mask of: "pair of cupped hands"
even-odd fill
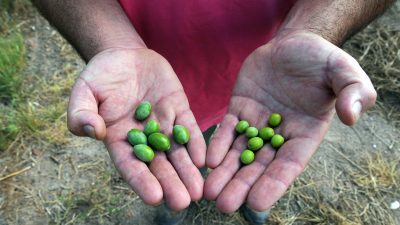
[[[146,204],[156,205],[164,202],[173,210],[181,210],[189,206],[190,202],[204,198],[216,201],[216,205],[219,210],[226,213],[233,212],[244,204],[257,211],[266,210],[283,195],[289,186],[302,171],[323,139],[332,121],[335,110],[341,121],[348,126],[354,124],[360,116],[364,112],[375,103],[376,93],[370,80],[355,59],[339,48],[321,37],[310,32],[298,31],[279,35],[250,54],[244,62],[238,75],[226,115],[207,146],[193,114],[181,84],[168,61],[152,50],[146,49],[113,48],[104,50],[93,57],[80,75],[72,89],[68,111],[68,127],[74,134],[103,140],[116,167],[124,179]],[[146,164],[135,158],[130,145],[127,141],[127,132],[132,128],[143,128],[143,124],[134,119],[133,114],[136,106],[143,100],[151,101],[153,108],[151,117],[159,121],[162,133],[170,135],[175,124],[182,124],[190,130],[191,138],[187,145],[173,145],[169,153],[157,152],[151,164]],[[279,112],[284,119],[278,130],[287,140],[281,148],[277,151],[266,145],[258,151],[254,163],[241,167],[240,154],[246,148],[247,140],[245,136],[235,134],[235,124],[242,119],[247,120],[253,126],[264,127],[271,112]],[[205,166],[213,169],[204,181],[198,169]]]

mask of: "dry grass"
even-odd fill
[[[1,114],[0,121],[0,150],[4,151],[10,148],[10,144],[17,142],[16,138],[20,138],[29,140],[36,139],[44,141],[53,144],[65,144],[70,136],[66,126],[66,111],[69,92],[77,73],[76,69],[69,64],[66,64],[52,75],[48,76],[43,76],[43,74],[31,74],[26,68],[27,54],[21,27],[24,22],[18,21],[15,17],[17,13],[24,13],[29,4],[25,1],[17,1],[0,11],[1,22],[0,27],[3,32],[0,32],[0,110]],[[71,48],[63,48],[61,52],[65,54],[70,54]]]
[[[79,187],[79,191],[75,190],[68,191],[54,196],[54,200],[50,201],[44,203],[47,208],[52,223],[57,224],[75,224],[79,223],[86,224],[90,223],[95,224],[101,224],[110,217],[118,217],[124,209],[133,203],[133,202],[138,200],[136,194],[132,192],[122,180],[116,179],[115,171],[110,172],[106,170],[108,168],[101,162],[91,162],[78,165],[76,166],[80,173],[90,173],[95,174],[95,179],[90,179],[93,181],[86,186]]]
[[[379,154],[372,154],[365,151],[359,160],[352,162],[360,166],[356,167],[348,163],[349,158],[345,159],[343,164],[338,165],[336,169],[325,168],[326,170],[321,172],[321,168],[312,163],[309,166],[274,208],[271,220],[272,224],[328,224],[359,225],[366,224],[395,225],[396,221],[393,214],[388,206],[392,199],[395,199],[399,194],[398,188],[400,175],[398,162],[400,154],[395,155],[392,160],[385,159]],[[344,156],[339,153],[338,157]]]
[[[362,67],[370,77],[378,93],[377,111],[384,111],[389,120],[394,120],[400,126],[400,41],[400,31],[390,27],[376,24],[372,24],[351,39],[344,45],[344,49],[357,59]]]
[[[400,176],[399,171],[400,167],[399,166],[400,157],[386,158],[383,157],[382,153],[374,153],[374,154],[361,157],[357,163],[363,167],[364,167],[362,171],[354,171],[350,174],[356,184],[361,187],[367,187],[371,190],[369,191],[378,192],[383,190],[390,191],[390,189],[395,189],[399,187],[399,180]]]
[[[49,78],[51,79],[37,76],[33,76],[25,81],[23,85],[25,90],[22,94],[24,97],[25,102],[20,106],[18,119],[24,122],[20,124],[26,124],[26,130],[29,130],[28,134],[34,138],[40,139],[53,144],[64,144],[68,142],[68,138],[71,137],[66,126],[66,113],[69,91],[73,84],[77,72],[67,66]]]
[[[62,68],[64,69],[50,79],[45,79],[36,75],[29,77],[22,82],[21,87],[16,93],[12,105],[3,105],[2,109],[4,117],[0,117],[0,121],[4,137],[11,137],[1,141],[0,146],[2,151],[10,149],[10,144],[17,141],[14,139],[18,137],[31,141],[35,139],[47,142],[51,144],[65,144],[71,136],[68,131],[66,125],[66,111],[68,99],[68,93],[73,83],[76,72],[71,72],[69,68]],[[21,74],[16,74],[16,76],[21,76]]]
[[[385,26],[371,25],[348,41],[344,47],[351,55],[357,59],[362,67],[370,76],[374,84],[377,91],[390,92],[400,95],[400,79],[397,74],[400,74],[400,30],[394,30],[389,27]]]

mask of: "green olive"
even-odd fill
[[[140,105],[136,108],[135,113],[135,117],[136,119],[141,121],[146,119],[151,113],[152,109],[151,103],[147,101],[144,101],[139,104]]]
[[[136,157],[142,161],[147,162],[151,162],[154,157],[154,151],[148,146],[144,144],[138,144],[133,147],[133,150]]]
[[[168,151],[170,148],[170,141],[168,137],[164,134],[160,133],[152,133],[148,138],[148,142],[151,147],[155,150],[160,151]]]
[[[189,130],[185,127],[181,125],[175,125],[173,128],[173,136],[176,143],[181,144],[185,144],[189,141],[190,137],[190,135]]]
[[[259,137],[254,137],[248,140],[248,149],[254,151],[256,151],[262,148],[264,143],[263,144],[263,140]]]
[[[279,134],[275,134],[271,139],[271,144],[273,148],[277,149],[281,147],[283,145],[284,141],[284,137]]]
[[[235,130],[239,133],[241,134],[244,133],[249,126],[249,123],[247,121],[243,120],[239,121],[236,125]]]
[[[260,137],[265,141],[269,141],[275,133],[273,129],[269,127],[265,127],[261,129],[260,130],[258,136]]]
[[[255,158],[255,155],[253,151],[249,150],[244,150],[241,155],[241,159],[240,157],[242,163],[247,165],[253,162]]]
[[[134,146],[140,144],[147,144],[147,139],[146,135],[140,130],[138,129],[132,129],[127,133],[128,141],[132,146]]]
[[[276,127],[280,125],[282,118],[280,114],[278,113],[272,113],[269,118],[268,123],[271,127]]]
[[[255,137],[257,136],[259,131],[258,130],[256,127],[248,127],[246,130],[245,135],[249,138]]]
[[[160,128],[160,127],[159,123],[156,120],[152,119],[148,121],[144,128],[143,133],[147,136],[151,135],[153,133],[159,132]]]

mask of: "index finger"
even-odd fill
[[[162,188],[160,184],[156,178],[151,172],[146,164],[135,157],[132,151],[132,147],[126,142],[122,141],[118,141],[113,143],[109,143],[107,146],[110,156],[116,167],[119,172],[123,178],[139,196],[146,204],[153,205],[157,205],[162,201],[163,197],[163,193]]]
[[[267,168],[251,189],[247,198],[247,202],[249,207],[257,211],[263,211],[269,208],[284,195],[285,192],[295,179],[303,170],[315,151],[319,147],[319,142],[310,137],[303,137],[289,140],[278,150],[276,157]]]
[[[225,115],[225,116],[219,127],[216,129],[215,133],[212,138],[209,145],[206,156],[206,163],[209,168],[216,168],[222,161],[233,143],[236,136],[235,129],[238,119],[235,115],[229,113]]]

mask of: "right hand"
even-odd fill
[[[99,53],[91,59],[77,80],[71,92],[70,101],[68,109],[68,126],[72,133],[81,136],[90,136],[99,140],[103,140],[116,167],[124,179],[143,200],[146,204],[157,205],[164,199],[169,207],[174,210],[180,210],[186,208],[192,201],[199,200],[202,196],[204,182],[198,168],[204,167],[206,146],[203,137],[192,112],[182,86],[169,63],[160,55],[149,49],[109,49]],[[191,136],[189,143],[185,146],[173,144],[169,153],[157,152],[152,162],[147,165],[135,157],[132,150],[132,146],[127,142],[127,132],[133,128],[143,128],[145,122],[139,122],[133,117],[136,106],[143,100],[150,101],[153,107],[151,117],[160,123],[161,132],[171,137],[173,125],[178,124],[184,125],[189,129]]]

